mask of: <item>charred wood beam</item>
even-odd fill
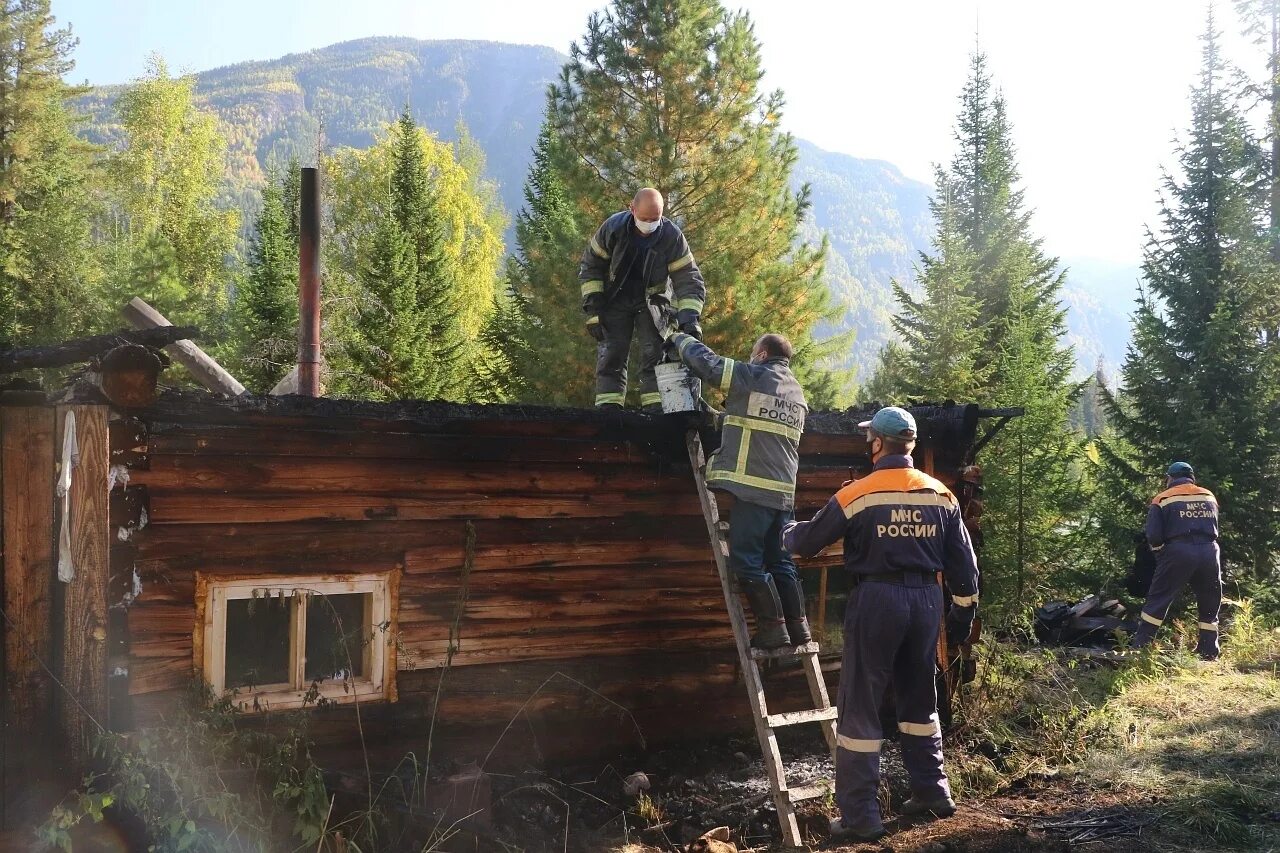
[[[976,459],[977,455],[1012,419],[1014,415],[1004,415],[991,427],[985,433],[972,448],[967,455],[967,461],[971,464]]]
[[[1022,407],[1006,407],[1004,408],[980,409],[978,413],[978,418],[1002,418],[1007,419],[1024,415],[1026,410]]]
[[[12,349],[0,352],[0,373],[9,373],[28,369],[56,367],[88,361],[115,348],[132,344],[159,348],[168,346],[178,341],[197,337],[200,331],[195,326],[165,326],[135,330],[122,330],[113,333],[71,340],[46,346]]]

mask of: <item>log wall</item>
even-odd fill
[[[400,569],[398,702],[361,706],[365,747],[393,759],[432,740],[458,759],[482,757],[498,742],[503,753],[548,757],[670,741],[714,731],[749,729],[729,626],[683,444],[684,425],[674,418],[546,409],[277,399],[218,403],[203,395],[171,395],[112,429],[112,458],[128,470],[129,486],[113,494],[112,523],[122,528],[111,553],[112,603],[128,617],[114,620],[111,644],[126,664],[127,684],[113,685],[111,718],[143,724],[166,712],[193,681],[194,573],[343,573]],[[803,442],[797,516],[812,515],[854,470],[866,467],[866,444],[854,428],[860,414],[814,414]],[[975,407],[922,411],[921,461],[943,480],[954,481],[977,424]],[[314,711],[313,733],[335,748],[355,740],[354,712],[349,706]],[[799,673],[780,666],[769,673],[771,711],[805,706],[808,696]],[[475,544],[455,652],[444,668],[460,596],[467,524],[475,526]],[[838,548],[813,564],[838,565]]]

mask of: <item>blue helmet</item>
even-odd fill
[[[1174,478],[1194,478],[1194,471],[1191,465],[1186,462],[1179,461],[1171,464],[1167,470],[1167,476]]]
[[[916,423],[911,413],[902,408],[892,406],[883,408],[876,412],[872,419],[859,424],[860,429],[868,429],[883,437],[895,439],[902,441],[914,441],[917,436],[917,428]]]

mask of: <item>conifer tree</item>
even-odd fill
[[[422,316],[419,304],[419,278],[415,242],[393,216],[387,216],[374,233],[371,248],[362,266],[361,283],[374,300],[370,308],[360,313],[357,325],[367,345],[357,350],[357,358],[364,377],[371,382],[374,390],[368,396],[375,399],[399,399],[421,397],[429,381],[431,342],[427,340],[429,325]]]
[[[581,333],[582,315],[577,269],[585,223],[575,215],[574,206],[555,166],[557,137],[549,120],[540,132],[524,191],[525,205],[516,218],[516,253],[507,260],[507,279],[510,298],[505,312],[493,316],[493,340],[500,340],[503,354],[509,363],[515,395],[520,399],[553,405],[590,405],[594,397],[594,358],[589,338]]]
[[[339,149],[322,161],[330,218],[330,238],[326,243],[325,350],[334,392],[359,397],[471,400],[485,386],[476,381],[476,370],[489,370],[487,355],[478,342],[494,307],[503,220],[490,188],[458,160],[454,148],[432,138],[406,114],[369,150]],[[394,277],[412,273],[412,281],[402,283]],[[480,168],[473,155],[466,154],[472,168]],[[400,256],[406,246],[412,265]]]
[[[911,398],[951,398],[1025,410],[983,453],[988,509],[985,518],[984,587],[995,610],[1008,615],[1022,607],[1027,589],[1065,569],[1072,558],[1069,520],[1081,510],[1082,492],[1074,466],[1081,449],[1067,422],[1079,387],[1069,380],[1074,361],[1070,347],[1064,347],[1065,311],[1058,298],[1065,275],[1030,230],[1004,98],[995,90],[982,53],[976,53],[962,95],[955,133],[957,152],[948,170],[939,172],[933,208],[937,225],[933,255],[923,255],[920,266],[924,295],[917,300],[900,287],[895,291],[902,309],[894,321],[903,341],[885,349],[873,386]]]
[[[904,346],[901,382],[900,392],[913,399],[925,401],[970,401],[979,398],[990,370],[980,367],[987,330],[978,323],[980,305],[974,294],[974,257],[965,235],[958,228],[958,208],[953,202],[949,176],[939,168],[936,178],[936,194],[930,205],[938,228],[933,241],[934,255],[921,253],[918,274],[923,290],[922,299],[916,300],[898,283],[894,282],[894,294],[902,309],[892,322]]]
[[[782,94],[762,94],[760,50],[747,14],[727,12],[718,0],[615,0],[606,11],[591,15],[583,41],[571,46],[570,59],[549,94],[548,119],[555,146],[541,146],[565,195],[574,230],[518,247],[531,276],[521,285],[540,323],[526,338],[534,353],[534,372],[561,360],[557,373],[583,377],[558,393],[587,400],[596,347],[582,329],[582,316],[559,308],[580,299],[574,272],[588,235],[605,217],[625,207],[636,190],[649,184],[661,190],[667,201],[666,214],[683,228],[710,288],[703,322],[709,344],[726,354],[743,353],[756,335],[773,330],[788,335],[800,350],[795,365],[802,374],[814,371],[827,349],[812,342],[811,329],[830,311],[822,272],[825,246],[807,246],[798,241],[798,226],[807,208],[807,192],[793,193],[788,182],[798,154],[791,137],[780,131]],[[525,375],[532,396],[549,385],[534,375]]]
[[[76,138],[68,99],[82,92],[62,82],[73,66],[69,56],[77,43],[67,28],[56,29],[48,0],[5,0],[0,8],[0,347],[61,339],[95,330],[101,322],[98,288],[101,270],[93,251],[91,228],[95,204],[91,182],[91,147]]]
[[[232,311],[232,329],[237,345],[237,377],[251,390],[266,393],[296,364],[298,324],[298,246],[290,227],[294,212],[286,206],[285,190],[291,180],[288,175],[278,177],[272,172],[262,193],[262,208],[256,220],[246,271],[238,289]]]
[[[1143,266],[1144,289],[1133,319],[1133,341],[1121,372],[1125,405],[1109,400],[1108,415],[1119,437],[1108,473],[1113,498],[1123,488],[1124,496],[1147,495],[1159,485],[1162,470],[1174,459],[1191,461],[1199,481],[1219,495],[1223,553],[1229,573],[1261,580],[1275,573],[1280,537],[1280,491],[1275,486],[1280,470],[1280,432],[1275,415],[1280,405],[1280,354],[1269,331],[1276,321],[1268,208],[1271,181],[1264,149],[1258,145],[1237,97],[1225,85],[1228,69],[1210,16],[1199,83],[1193,93],[1191,127],[1179,154],[1181,174],[1165,176],[1160,233],[1150,236]]]

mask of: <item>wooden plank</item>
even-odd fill
[[[0,420],[3,509],[4,607],[12,623],[4,627],[6,732],[21,732],[24,738],[40,733],[50,717],[52,685],[39,661],[49,663],[53,660],[52,603],[54,527],[54,410],[42,407],[0,408]]]
[[[107,407],[77,405],[68,408],[75,416],[80,464],[73,470],[70,493],[71,553],[76,577],[64,586],[62,680],[70,695],[60,705],[59,722],[72,762],[82,766],[87,760],[94,737],[106,726],[108,705],[106,684],[107,594],[109,565],[108,480],[109,456]]]
[[[816,722],[833,721],[837,716],[837,709],[833,707],[826,707],[785,713],[771,714],[766,718],[766,724],[772,728]]]

